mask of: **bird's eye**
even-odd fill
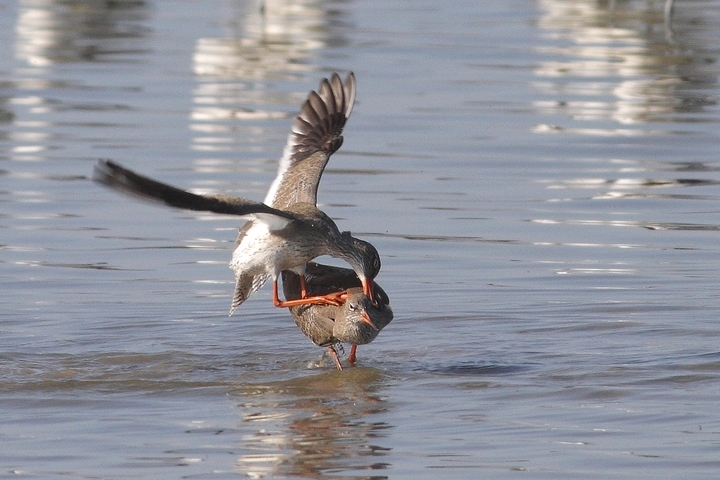
[[[359,309],[358,305],[357,305],[353,303],[348,303],[348,309],[352,312],[354,312],[358,310]]]

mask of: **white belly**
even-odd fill
[[[266,224],[257,222],[247,231],[234,251],[230,265],[237,277],[241,275],[255,275],[268,274],[275,280],[281,271],[303,266],[309,259],[302,261],[298,264],[297,255],[293,243],[281,237],[272,235]]]

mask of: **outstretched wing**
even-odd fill
[[[275,219],[276,223],[283,224],[296,217],[290,213],[282,211],[268,206],[264,204],[240,197],[226,196],[209,196],[195,194],[149,178],[136,173],[108,160],[100,160],[94,167],[92,179],[96,182],[127,194],[133,195],[146,200],[158,201],[173,207],[199,211],[207,211],[224,214],[261,217],[270,225]]]
[[[331,80],[323,79],[318,92],[312,91],[309,95],[293,125],[280,162],[278,173],[265,198],[265,204],[281,209],[298,202],[316,204],[318,184],[330,156],[339,149],[343,142],[342,131],[353,107],[355,96],[355,77],[351,71],[343,84],[338,74],[333,74]]]

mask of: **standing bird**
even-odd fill
[[[356,346],[367,344],[373,341],[384,327],[392,321],[393,313],[389,303],[389,297],[379,285],[373,284],[374,296],[372,300],[363,293],[358,279],[353,270],[310,262],[306,265],[305,280],[310,295],[325,295],[337,292],[344,292],[347,298],[341,306],[311,304],[289,307],[295,322],[302,332],[318,346],[327,347],[328,354],[333,360],[338,370],[342,369],[337,350],[338,344],[346,343],[352,345],[348,361],[352,364],[356,363]],[[282,276],[284,294],[287,299],[299,298],[301,291],[300,276],[290,271],[283,271]]]
[[[94,168],[93,180],[117,190],[179,208],[242,216],[250,219],[240,230],[230,265],[236,276],[236,285],[230,314],[269,279],[273,278],[273,303],[280,308],[306,304],[318,304],[341,305],[346,295],[342,293],[308,297],[303,275],[306,263],[318,256],[327,255],[342,259],[352,267],[362,286],[362,290],[367,297],[373,298],[372,283],[380,268],[380,258],[375,248],[369,243],[354,237],[348,232],[340,232],[335,223],[316,206],[317,186],[328,158],[343,144],[342,130],[353,106],[355,94],[355,76],[350,72],[344,84],[336,73],[330,81],[323,79],[318,92],[311,91],[294,123],[281,159],[278,175],[272,185],[264,204],[240,197],[222,195],[212,196],[194,194],[140,175],[110,161],[100,160]],[[300,298],[283,301],[279,299],[277,281],[282,270],[292,270],[300,276],[301,290]]]

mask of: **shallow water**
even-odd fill
[[[268,0],[264,17],[254,2],[98,2],[27,0],[0,5],[0,142],[0,445],[0,478],[604,478],[714,478],[720,466],[719,210],[720,186],[718,83],[720,1],[678,1],[670,22],[665,21],[662,1],[417,2]],[[395,319],[372,344],[359,348],[359,367],[338,372],[296,328],[287,312],[272,307],[267,286],[228,318],[233,281],[228,265],[238,220],[171,210],[121,197],[88,181],[95,160],[107,157],[154,177],[199,191],[229,193],[261,199],[272,180],[290,123],[309,90],[334,70],[357,73],[358,95],[342,149],[332,158],[320,188],[321,207],[343,227],[372,242],[383,256],[383,269],[377,280],[391,296]]]

